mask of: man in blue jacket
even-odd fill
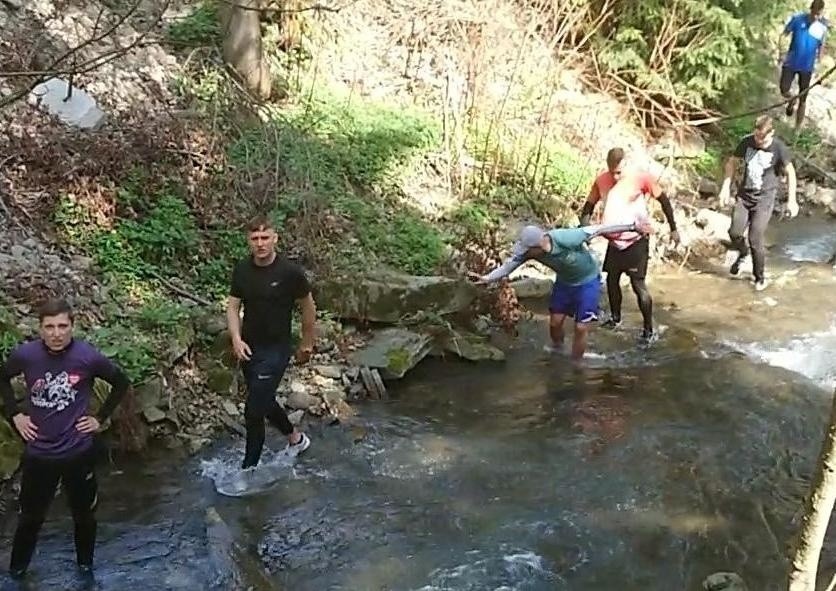
[[[571,356],[574,361],[581,360],[585,352],[589,327],[598,317],[601,284],[598,262],[587,246],[587,242],[596,236],[627,231],[632,231],[647,234],[651,231],[649,220],[641,219],[632,224],[616,225],[596,225],[577,228],[547,230],[531,225],[523,228],[513,249],[512,257],[487,275],[472,277],[480,283],[491,283],[502,279],[528,260],[535,260],[555,271],[556,277],[549,308],[551,345],[553,350],[559,350],[563,347],[564,336],[563,325],[567,316],[573,317],[575,322],[574,337]]]
[[[797,76],[799,89],[798,110],[796,114],[796,129],[800,128],[804,119],[807,94],[811,81],[816,61],[820,56],[829,25],[828,21],[823,17],[824,0],[812,0],[809,12],[803,12],[792,15],[785,24],[784,35],[791,35],[790,46],[783,63],[780,80],[780,92],[786,98],[790,98],[791,94],[790,90],[793,81]],[[795,98],[787,104],[786,111],[787,116],[792,116],[795,110]]]

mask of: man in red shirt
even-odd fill
[[[624,149],[614,148],[607,153],[607,169],[596,178],[581,212],[581,225],[588,225],[597,203],[603,202],[600,223],[607,225],[622,223],[618,220],[649,218],[648,203],[650,196],[659,201],[671,231],[672,239],[679,244],[679,238],[671,203],[654,178],[649,173],[625,169]],[[652,318],[652,299],[645,282],[649,258],[649,237],[635,232],[622,232],[617,234],[605,235],[609,242],[602,270],[607,273],[607,290],[611,313],[611,317],[603,326],[616,329],[621,323],[622,294],[620,284],[621,275],[625,273],[629,276],[643,319],[642,341],[648,344],[655,339]]]

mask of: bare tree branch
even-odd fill
[[[343,6],[336,7],[328,6],[321,4],[315,4],[299,8],[281,8],[277,6],[268,6],[256,7],[237,3],[232,0],[219,0],[224,4],[231,7],[247,11],[253,11],[267,13],[274,13],[285,14],[300,13],[312,11],[337,13],[347,6],[357,2],[355,0]]]
[[[111,36],[137,11],[141,4],[141,0],[137,1],[109,27],[99,34],[95,34],[81,43],[69,49],[57,58],[41,72],[36,73],[34,78],[25,86],[0,100],[0,110],[25,97],[37,86],[52,77],[54,72],[61,72],[71,76],[89,72],[125,55],[142,44],[143,40],[152,32],[161,21],[170,4],[171,0],[166,0],[155,18],[143,31],[138,33],[134,40],[126,46],[110,50],[87,60],[68,70],[58,68],[71,57],[74,61],[82,50],[94,44],[102,41]],[[9,77],[17,76],[22,74],[14,72],[8,73]],[[95,29],[99,24],[99,19],[97,19]],[[0,72],[0,77],[5,76]]]

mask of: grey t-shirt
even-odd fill
[[[756,145],[753,135],[749,134],[742,139],[735,150],[734,155],[744,160],[745,167],[743,177],[738,190],[751,199],[758,200],[762,195],[774,192],[778,185],[778,175],[784,175],[786,164],[791,163],[791,156],[788,148],[779,138],[775,137],[767,148],[761,148]]]

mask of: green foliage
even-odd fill
[[[746,27],[742,17],[731,2],[712,0],[650,0],[642,2],[623,2],[617,23],[610,35],[602,39],[599,57],[603,66],[636,86],[653,94],[667,97],[674,95],[695,106],[702,106],[717,100],[745,69],[745,53],[747,49]]]
[[[441,232],[403,201],[397,188],[397,181],[414,168],[424,154],[436,144],[438,135],[435,127],[423,114],[400,111],[369,103],[323,94],[312,98],[304,104],[291,109],[271,111],[267,124],[245,130],[229,148],[230,161],[240,169],[254,171],[277,168],[283,183],[278,189],[272,212],[273,218],[280,227],[304,207],[328,210],[348,219],[356,239],[355,246],[338,248],[336,263],[342,266],[366,266],[374,260],[411,273],[431,273],[444,256],[444,238]]]
[[[168,33],[169,40],[177,44],[186,45],[206,45],[218,41],[220,31],[217,11],[217,7],[214,2],[204,1],[197,6],[186,16],[174,22],[169,26]]]
[[[124,245],[132,250],[144,263],[166,267],[175,267],[179,264],[192,261],[196,258],[195,250],[199,241],[196,225],[190,209],[180,198],[164,193],[143,217],[135,220],[131,219],[120,221],[115,231]]]
[[[192,315],[189,309],[163,298],[158,295],[154,295],[137,307],[122,306],[122,314],[112,316],[108,325],[96,328],[84,335],[106,355],[114,359],[125,371],[134,384],[142,383],[157,371],[164,360],[173,335],[179,334],[185,324],[192,321]]]
[[[150,335],[138,330],[135,326],[120,323],[97,328],[87,335],[88,339],[99,348],[102,353],[111,358],[120,365],[134,384],[141,383],[152,375],[157,364],[157,354],[155,348],[155,339]]]
[[[23,335],[17,327],[14,314],[5,307],[0,306],[0,360],[5,359],[11,351],[22,340]]]

